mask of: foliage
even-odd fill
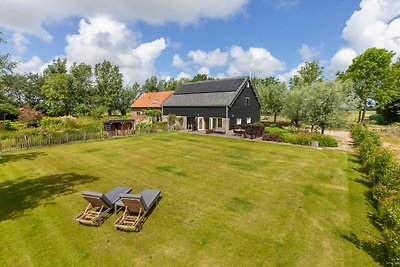
[[[323,80],[323,67],[321,67],[318,61],[312,61],[310,62],[306,62],[304,66],[301,67],[297,74],[290,79],[290,87],[292,88],[298,86],[309,86],[314,84],[318,82],[322,82]]]
[[[281,135],[281,141],[287,143],[309,146],[313,140],[312,137],[312,135],[308,133],[298,133],[296,134],[286,133]]]
[[[288,132],[287,130],[279,127],[266,127],[264,131],[266,132],[264,133],[272,133],[279,134],[283,134]]]
[[[64,116],[61,118],[64,125],[66,127],[70,129],[73,129],[77,127],[77,119],[75,117],[71,116]]]
[[[19,110],[19,114],[18,119],[20,121],[28,124],[29,125],[33,125],[39,123],[43,116],[43,115],[41,112],[37,111],[29,106],[22,108]]]
[[[161,115],[161,111],[160,109],[150,108],[146,108],[148,109],[144,109],[143,112],[145,115],[149,116],[150,120],[150,123],[154,123],[154,122],[158,121],[159,116]]]
[[[168,123],[169,126],[173,126],[175,124],[176,120],[176,115],[174,114],[168,114],[168,115],[167,119]]]
[[[392,87],[391,82],[393,81],[391,75],[392,74],[390,66],[394,53],[390,52],[385,49],[371,48],[366,50],[363,54],[354,59],[352,63],[342,77],[342,79],[350,79],[353,83],[354,91],[360,101],[359,109],[361,113],[360,112],[359,122],[364,122],[365,114],[367,107],[367,103],[368,99],[373,99],[379,101],[381,105],[387,102]]]
[[[40,126],[45,127],[57,126],[62,126],[63,124],[62,118],[60,117],[43,117],[40,122]]]
[[[281,138],[279,134],[275,133],[267,133],[263,135],[262,138],[263,141],[280,142],[281,140]]]
[[[118,66],[112,65],[110,61],[105,60],[101,63],[97,63],[95,66],[94,77],[95,75],[95,89],[96,97],[95,101],[98,106],[104,106],[107,110],[108,114],[111,116],[112,112],[118,109],[118,97],[122,90],[122,74],[121,74]]]
[[[400,166],[395,160],[392,152],[383,148],[378,136],[363,126],[357,125],[352,130],[353,137],[357,144],[363,169],[371,185],[372,200],[375,207],[375,213],[373,217],[376,225],[378,225],[383,237],[382,243],[384,246],[384,263],[388,266],[396,266],[400,264],[400,245],[399,247],[400,236]]]
[[[291,121],[293,123],[297,126],[298,126],[300,122],[304,121],[306,117],[306,110],[307,108],[305,99],[307,94],[306,90],[302,90],[299,88],[293,88],[287,92],[285,100],[285,105],[282,113],[288,117]]]
[[[276,122],[276,118],[281,112],[284,106],[285,102],[285,97],[287,90],[286,83],[273,83],[265,87],[261,82],[257,87],[258,92],[261,99],[262,107],[262,111],[266,113],[270,113],[274,115],[274,122]]]
[[[320,147],[337,147],[338,145],[337,140],[334,138],[330,136],[319,134],[312,134],[311,139],[318,142]]]
[[[345,112],[344,107],[346,104],[346,93],[349,87],[349,83],[344,83],[337,81],[330,81],[328,82],[317,82],[310,86],[303,89],[307,97],[303,100],[305,103],[305,119],[309,124],[319,126],[322,130],[322,135],[327,128],[342,126],[344,124]]]
[[[75,101],[76,93],[73,86],[73,77],[69,74],[64,73],[62,74],[54,74],[50,75],[42,86],[42,90],[46,98],[46,103],[48,107],[47,114],[54,116],[58,116],[66,114],[69,115],[73,111]]]
[[[210,80],[214,80],[214,78],[210,77],[206,74],[196,74],[191,80],[190,82],[197,82]]]
[[[11,121],[9,120],[0,120],[0,131],[12,131],[16,130]]]

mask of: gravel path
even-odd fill
[[[338,146],[336,149],[340,150],[349,151],[353,151],[354,149],[354,145],[353,140],[351,136],[351,133],[347,131],[325,131],[325,134],[334,137],[338,142]]]

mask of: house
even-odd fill
[[[163,120],[167,119],[168,114],[173,114],[183,117],[183,123],[186,128],[192,130],[201,130],[214,129],[225,132],[233,128],[237,125],[249,124],[260,121],[260,111],[261,107],[259,98],[255,89],[249,77],[239,77],[235,78],[222,79],[184,84],[175,91],[162,105]]]
[[[143,93],[131,106],[133,118],[139,121],[143,120],[147,120],[148,116],[145,115],[144,112],[145,109],[156,109],[160,110],[160,115],[161,113],[161,106],[167,98],[171,96],[174,92],[175,91],[162,91],[160,92],[155,92]]]

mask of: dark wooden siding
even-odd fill
[[[221,117],[225,118],[226,114],[226,108],[224,107],[165,107],[164,105],[163,110],[163,115],[174,114],[178,116],[199,117]]]
[[[251,84],[250,87],[245,86],[245,87],[229,110],[230,128],[231,130],[236,124],[236,119],[241,118],[241,124],[247,124],[247,118],[251,116],[251,121],[252,123],[260,121],[260,105],[257,100],[257,98],[252,88]],[[246,97],[249,97],[250,105],[246,107]]]

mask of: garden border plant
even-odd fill
[[[371,217],[374,223],[382,233],[382,241],[380,242],[383,248],[378,254],[380,263],[386,266],[400,266],[400,166],[394,158],[393,154],[390,150],[383,148],[380,138],[378,134],[369,130],[363,126],[358,124],[352,127],[352,135],[359,154],[362,167],[362,171],[366,174],[366,178],[371,188],[370,199],[375,209],[374,213]]]

